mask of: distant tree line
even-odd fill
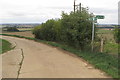
[[[19,32],[19,31],[16,26],[12,27],[7,27],[7,31],[12,32]]]

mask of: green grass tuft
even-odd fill
[[[3,39],[0,39],[0,44],[1,42],[0,49],[0,54],[4,53],[12,49],[11,45],[12,44],[7,41]]]

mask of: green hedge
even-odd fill
[[[89,48],[91,43],[92,27],[92,22],[91,18],[94,16],[90,14],[89,13],[85,8],[80,12],[79,11],[75,12],[72,12],[69,14],[63,12],[62,15],[61,19],[56,20],[52,19],[47,21],[47,22],[40,25],[34,28],[33,33],[35,36],[35,38],[43,40],[52,41],[61,42],[59,43],[64,43],[73,47],[78,48],[82,50],[83,50],[87,47],[89,46]]]

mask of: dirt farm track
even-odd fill
[[[108,76],[104,74],[105,73],[101,71],[97,69],[96,69],[90,65],[86,63],[86,62],[74,55],[69,55],[72,53],[67,53],[54,47],[49,46],[42,43],[40,43],[30,40],[19,38],[4,36],[2,38],[9,41],[10,42],[16,46],[14,50],[8,51],[8,52],[3,54],[2,56],[3,60],[3,66],[2,64],[3,70],[3,77],[6,78],[16,78],[18,75],[18,78],[109,78]],[[18,72],[19,70],[19,74]]]

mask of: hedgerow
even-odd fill
[[[91,44],[92,27],[92,22],[91,18],[94,16],[88,12],[84,7],[82,11],[70,12],[70,14],[69,14],[62,12],[62,16],[61,19],[56,20],[52,19],[47,21],[47,22],[40,25],[34,28],[33,33],[35,36],[35,38],[43,40],[52,41],[54,41],[64,43],[71,46],[76,48],[80,48],[82,51],[85,47],[86,49],[86,44],[87,46]]]

